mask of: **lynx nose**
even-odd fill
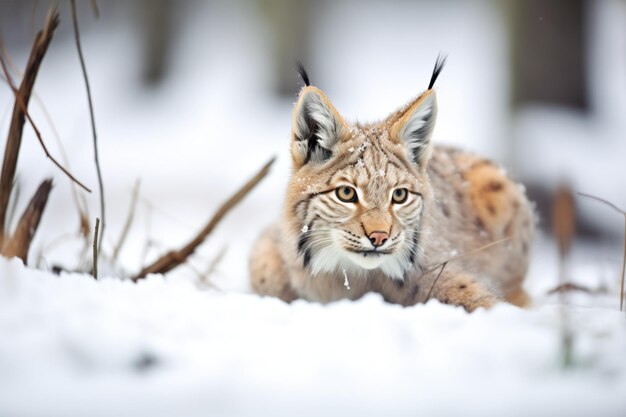
[[[389,235],[385,232],[375,231],[368,236],[370,241],[373,245],[374,247],[378,247],[383,245],[388,239]]]

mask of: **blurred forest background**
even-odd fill
[[[137,211],[131,232],[120,255],[119,268],[133,271],[162,252],[190,239],[220,203],[274,154],[279,160],[267,180],[231,215],[192,260],[186,273],[197,274],[210,266],[213,255],[226,247],[221,287],[239,287],[246,282],[247,250],[262,228],[279,215],[289,168],[288,145],[292,107],[301,85],[294,69],[296,59],[304,62],[313,84],[325,91],[346,119],[365,121],[382,118],[426,88],[437,53],[448,54],[448,63],[437,85],[440,110],[434,142],[457,145],[501,161],[513,176],[525,183],[545,226],[548,222],[550,197],[559,183],[568,182],[574,190],[594,194],[626,208],[624,189],[626,178],[626,2],[619,0],[583,0],[309,1],[269,0],[247,1],[100,0],[97,19],[89,1],[77,2],[83,47],[92,88],[108,211],[103,249],[110,254],[121,236],[136,181],[140,181]],[[24,66],[33,40],[49,7],[58,4],[62,21],[40,72],[30,110],[54,156],[62,155],[61,142],[75,176],[97,189],[88,108],[72,31],[69,2],[17,1],[0,1],[0,31],[16,80]],[[31,262],[43,267],[73,268],[83,243],[78,235],[79,220],[68,182],[44,156],[31,129],[27,126],[18,165],[18,213],[43,177],[54,176],[55,185],[31,254]],[[623,228],[620,218],[594,202],[578,199],[580,237],[605,245],[618,246]],[[4,147],[14,97],[5,83],[0,92],[0,146]],[[98,215],[98,194],[85,195],[91,221]]]

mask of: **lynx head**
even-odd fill
[[[428,90],[380,123],[367,125],[350,124],[344,120],[321,90],[308,84],[308,76],[303,75],[306,85],[301,91],[294,109],[291,148],[294,171],[290,181],[286,207],[289,231],[304,265],[312,273],[347,271],[358,274],[377,268],[392,279],[403,279],[405,273],[416,261],[420,253],[422,220],[425,206],[430,199],[431,191],[426,169],[432,150],[430,141],[437,113],[436,95],[432,87],[445,62],[438,59]]]

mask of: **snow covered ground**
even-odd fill
[[[82,274],[56,276],[0,258],[0,416],[169,415],[351,415],[624,415],[626,408],[626,319],[617,310],[618,275],[621,256],[618,246],[576,242],[569,267],[571,281],[602,291],[598,294],[572,293],[567,313],[575,334],[573,368],[562,371],[559,339],[560,315],[557,298],[546,293],[557,284],[556,250],[542,237],[536,246],[527,287],[537,304],[527,311],[504,305],[469,315],[460,309],[432,302],[409,309],[386,304],[377,296],[325,306],[304,302],[288,304],[247,294],[247,256],[255,235],[278,215],[289,170],[288,137],[292,100],[279,100],[269,92],[271,65],[267,60],[269,35],[245,2],[204,2],[178,35],[171,75],[160,89],[146,92],[137,85],[139,54],[133,26],[118,8],[114,19],[92,24],[82,37],[92,83],[105,179],[109,220],[103,249],[109,253],[121,232],[135,179],[141,178],[141,198],[134,225],[116,268],[103,268],[100,282]],[[512,131],[529,145],[517,150],[525,165],[514,165],[512,173],[552,183],[565,176],[583,191],[595,191],[624,207],[622,164],[626,73],[616,51],[623,51],[624,3],[615,1],[597,2],[596,20],[615,22],[593,39],[597,78],[612,82],[591,87],[598,112],[592,119],[551,109],[530,109],[509,127],[507,109],[507,50],[498,13],[491,1],[407,3],[395,9],[382,2],[370,3],[353,19],[355,2],[335,2],[319,15],[310,74],[348,119],[370,120],[381,117],[422,90],[440,49],[451,56],[438,88],[440,115],[434,141],[458,144],[498,159],[507,158],[504,140]],[[91,186],[96,186],[85,96],[75,49],[70,36],[67,4],[61,4],[63,22],[35,87],[66,147],[72,171]],[[53,175],[56,183],[31,252],[30,263],[46,270],[55,264],[75,268],[81,240],[66,235],[78,227],[68,183],[46,160],[27,127],[19,163],[20,209],[43,177]],[[135,285],[118,279],[164,251],[186,241],[224,200],[273,154],[279,156],[270,176],[220,225],[187,266]],[[211,278],[220,291],[197,287],[197,275],[224,246],[227,253]],[[606,228],[621,231],[620,218],[591,203],[583,205],[588,215],[602,219]],[[40,106],[34,100],[30,109],[55,156],[60,153]],[[5,133],[12,101],[9,90],[0,88],[0,126]],[[23,67],[27,52],[9,48],[15,63]],[[91,218],[97,215],[98,195],[87,196]],[[384,50],[403,59],[383,59],[369,52]],[[379,37],[373,38],[371,29],[380,23]],[[588,136],[601,145],[589,149]],[[609,56],[615,65],[602,65]]]
[[[191,280],[153,276],[137,285],[111,277],[95,281],[89,275],[67,274],[58,277],[46,272],[29,270],[16,261],[0,261],[0,416],[44,416],[293,415],[517,415],[620,416],[626,409],[626,328],[624,315],[615,309],[615,297],[579,296],[565,311],[574,330],[574,365],[563,371],[560,341],[561,311],[554,299],[537,297],[539,305],[526,311],[505,304],[469,315],[463,309],[432,302],[407,309],[385,303],[378,295],[369,295],[356,302],[339,302],[327,306],[301,301],[289,305],[278,300],[242,293],[199,290]],[[541,271],[553,272],[550,265],[541,265]],[[536,277],[544,274],[535,269]]]

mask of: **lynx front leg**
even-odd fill
[[[262,234],[255,244],[252,250],[250,264],[250,274],[251,286],[254,291],[260,295],[264,295],[277,297],[287,302],[291,302],[298,297],[292,288],[289,280],[289,276],[282,257],[277,247],[278,231],[275,229],[269,229]]]
[[[468,274],[444,269],[442,273],[434,284],[430,297],[437,299],[443,303],[456,305],[464,307],[469,313],[480,307],[489,308],[501,301],[496,294],[491,291],[485,286]],[[438,270],[431,274],[434,280],[437,276],[439,272]]]

